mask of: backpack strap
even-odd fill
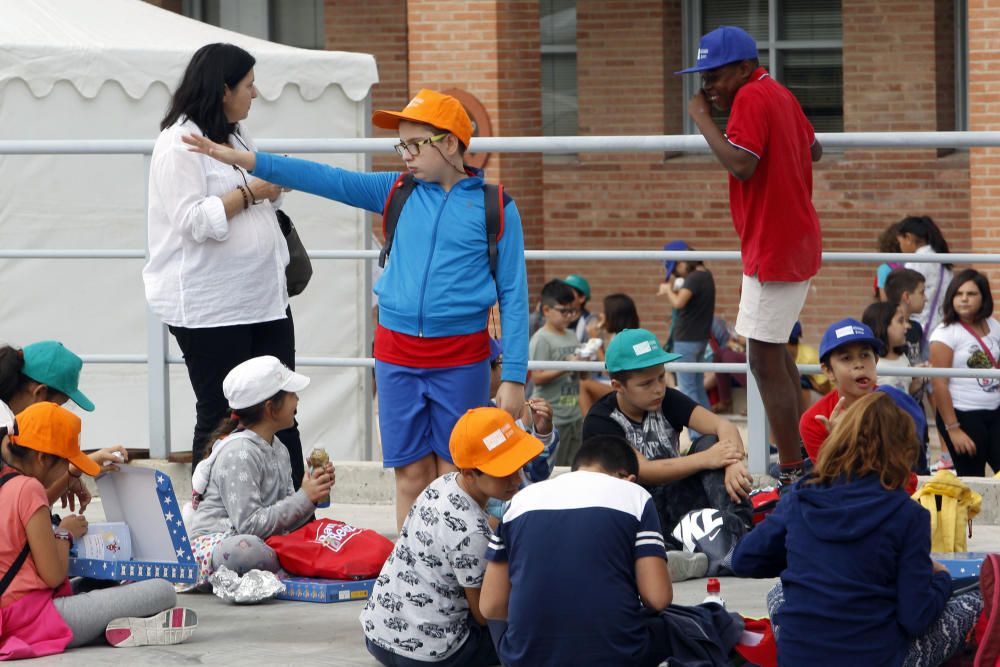
[[[383,236],[385,241],[379,257],[379,267],[384,268],[386,260],[391,250],[395,231],[402,208],[415,186],[415,181],[412,173],[406,172],[400,174],[390,190],[383,208]]]
[[[502,236],[504,228],[504,194],[502,185],[484,184],[484,201],[489,263],[491,273],[495,281],[498,259],[498,241]]]
[[[30,553],[30,545],[26,543],[21,551],[8,570],[0,581],[0,597],[5,592],[23,565]],[[13,472],[0,477],[0,487],[2,487],[6,482],[15,477],[21,474],[17,472]]]

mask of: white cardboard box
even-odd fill
[[[193,557],[171,480],[165,473],[142,467],[122,465],[118,471],[101,474],[96,480],[107,521],[127,523],[131,535],[132,559],[127,561],[113,561],[71,557],[69,565],[69,575],[102,579],[135,581],[159,577],[174,582],[193,582],[197,580],[199,567]]]

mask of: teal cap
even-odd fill
[[[683,355],[665,352],[661,347],[655,335],[650,331],[643,329],[625,329],[618,333],[608,345],[605,356],[605,364],[609,373],[642,369],[678,360]]]
[[[591,297],[591,289],[588,281],[578,274],[570,274],[561,281],[580,292],[588,299]]]
[[[25,346],[22,350],[24,363],[21,373],[34,381],[47,386],[66,395],[85,411],[94,411],[94,405],[78,388],[79,378],[83,360],[58,341],[42,341]]]

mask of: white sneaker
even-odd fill
[[[709,564],[707,555],[703,553],[690,553],[683,551],[667,551],[667,557],[668,571],[672,582],[676,582],[705,577]]]
[[[112,620],[106,628],[105,636],[109,644],[114,647],[130,647],[150,645],[169,645],[183,642],[192,635],[198,624],[196,612],[190,608],[174,607],[153,616],[144,618],[136,617],[125,617]]]

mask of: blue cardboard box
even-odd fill
[[[191,552],[187,534],[170,478],[162,472],[142,467],[122,465],[117,472],[105,473],[95,478],[108,522],[123,522],[128,525],[132,542],[132,559],[127,561],[77,558],[69,558],[69,575],[101,579],[134,581],[155,578],[162,578],[172,582],[194,583],[197,579],[199,568]]]
[[[281,579],[286,588],[285,592],[278,594],[276,599],[320,603],[329,603],[364,600],[370,597],[376,579],[352,580],[337,580],[289,576]]]
[[[952,576],[954,588],[961,588],[974,583],[978,580],[982,562],[987,554],[972,552],[962,552],[960,553],[949,553],[931,554],[932,559],[944,565]]]

